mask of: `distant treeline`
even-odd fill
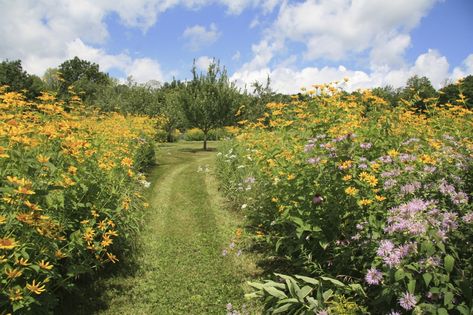
[[[264,84],[257,82],[242,90],[230,81],[225,68],[215,61],[211,64],[205,73],[199,73],[194,65],[191,71],[192,78],[186,81],[174,80],[162,83],[154,80],[139,84],[129,77],[126,82],[121,82],[100,70],[97,64],[76,57],[62,63],[56,68],[47,69],[42,78],[31,74],[23,70],[20,60],[11,61],[7,60],[0,63],[0,85],[8,85],[10,90],[15,91],[24,90],[27,97],[31,99],[40,95],[43,90],[55,94],[58,99],[66,99],[77,93],[86,105],[97,107],[103,111],[114,111],[125,113],[166,116],[167,122],[168,141],[172,141],[172,131],[177,129],[200,128],[206,135],[209,130],[224,126],[234,125],[239,120],[256,121],[265,111],[265,104],[272,102],[285,102],[290,100],[292,96],[274,92],[271,88],[269,76]],[[452,104],[473,108],[473,76],[469,75],[457,83],[447,82],[443,88],[436,90],[427,77],[413,76],[407,80],[405,87],[395,88],[388,86],[372,88],[373,94],[384,99],[393,107],[408,101],[420,110],[425,110],[428,104],[432,104],[432,99],[439,105]]]

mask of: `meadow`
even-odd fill
[[[34,101],[27,100],[23,94],[18,92],[8,92],[2,87],[0,97],[0,269],[2,273],[0,284],[0,314],[15,312],[42,313],[58,303],[57,292],[71,286],[81,275],[93,273],[107,264],[115,264],[134,247],[133,236],[138,232],[141,222],[142,208],[147,206],[142,194],[149,184],[141,171],[154,162],[154,138],[156,120],[151,118],[116,114],[103,115],[91,110],[86,110],[77,96],[66,102],[57,100],[50,94],[44,93]]]
[[[473,112],[461,106],[462,98],[458,100],[459,105],[438,106],[436,98],[424,100],[425,110],[415,107],[414,102],[404,101],[393,107],[369,90],[349,94],[340,89],[341,84],[317,85],[288,102],[266,104],[267,111],[256,122],[240,121],[241,130],[238,136],[223,143],[218,158],[218,172],[222,187],[234,209],[239,209],[247,218],[247,230],[256,246],[263,249],[278,267],[274,276],[250,283],[254,290],[248,297],[262,299],[265,312],[271,314],[471,314],[473,308],[472,289],[473,255],[471,243],[473,239],[473,211],[471,202],[473,149]]]

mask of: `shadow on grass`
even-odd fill
[[[195,148],[189,147],[185,147],[177,150],[177,151],[182,152],[190,153],[205,152],[214,152],[218,150],[215,148],[207,148],[207,150],[205,150],[202,148]]]
[[[87,315],[94,314],[109,308],[109,302],[104,292],[123,292],[129,289],[125,285],[117,283],[112,283],[108,281],[114,278],[129,277],[133,277],[138,269],[136,254],[128,254],[123,255],[119,264],[113,265],[110,264],[90,275],[83,275],[75,281],[75,285],[68,289],[62,289],[57,293],[59,298],[59,303],[55,309],[53,314],[60,315],[64,314],[71,315]],[[137,252],[138,248],[132,251]]]

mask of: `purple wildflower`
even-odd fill
[[[227,311],[232,311],[233,309],[233,305],[230,303],[229,302],[226,306]]]
[[[379,242],[381,243],[380,244],[377,250],[377,255],[383,257],[384,257],[390,253],[394,248],[395,247],[391,240],[383,240]]]
[[[468,197],[466,193],[462,192],[459,192],[452,195],[451,196],[452,202],[457,205],[461,204],[465,204],[468,203]]]
[[[314,149],[315,145],[316,144],[310,143],[306,145],[305,145],[304,149],[304,153],[305,151],[306,153],[312,151]]]
[[[366,165],[368,164],[362,163],[358,165],[358,168],[363,169],[367,169],[368,166]]]
[[[328,311],[326,310],[321,310],[317,312],[316,315],[329,315]]]
[[[323,202],[324,201],[323,197],[318,194],[317,194],[313,196],[312,202],[315,204],[319,204]]]
[[[397,181],[393,179],[389,179],[384,182],[383,187],[386,190],[388,190],[397,184]]]
[[[222,249],[222,256],[227,256],[228,252],[225,248],[223,251]]]
[[[388,155],[384,156],[382,156],[378,158],[381,162],[386,164],[391,163],[393,162],[392,158]]]
[[[408,292],[407,292],[403,294],[403,295],[399,300],[399,302],[400,306],[406,310],[410,310],[414,308],[417,303],[417,301],[414,295],[413,295]]]
[[[360,144],[360,148],[361,148],[366,150],[371,148],[372,146],[372,144],[370,143],[362,143]]]
[[[389,315],[401,315],[401,313],[397,311],[391,310],[390,313],[386,314]]]
[[[373,285],[378,285],[381,281],[383,277],[381,272],[375,268],[374,267],[370,269],[369,269],[366,274],[365,276],[365,280],[368,284]]]
[[[320,158],[318,156],[317,158],[311,157],[313,158],[309,158],[307,161],[307,163],[311,164],[315,164],[319,162],[320,162]]]
[[[425,166],[424,168],[424,172],[429,173],[433,173],[438,169],[434,166]]]
[[[473,221],[473,212],[471,212],[467,214],[462,217],[462,220],[466,223],[472,223]]]
[[[247,177],[244,182],[247,183],[251,183],[249,184],[255,183],[256,179],[253,177]]]
[[[409,183],[405,185],[401,186],[400,191],[402,195],[412,194],[413,193],[418,190],[422,187],[421,183],[417,181],[411,183]]]

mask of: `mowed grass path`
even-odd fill
[[[205,152],[200,149],[202,144],[185,142],[177,144],[159,146],[158,165],[150,176],[153,182],[149,196],[150,207],[147,211],[145,225],[140,237],[140,247],[137,257],[135,272],[129,275],[123,273],[102,279],[94,284],[94,290],[99,295],[94,298],[87,298],[92,303],[97,304],[96,314],[226,314],[226,304],[230,303],[240,308],[242,304],[249,304],[244,299],[243,285],[248,276],[254,272],[254,265],[249,257],[236,255],[237,247],[226,256],[222,256],[222,252],[235,237],[235,231],[241,219],[236,215],[224,210],[215,179],[212,174],[216,152]],[[200,167],[205,171],[198,171]]]

